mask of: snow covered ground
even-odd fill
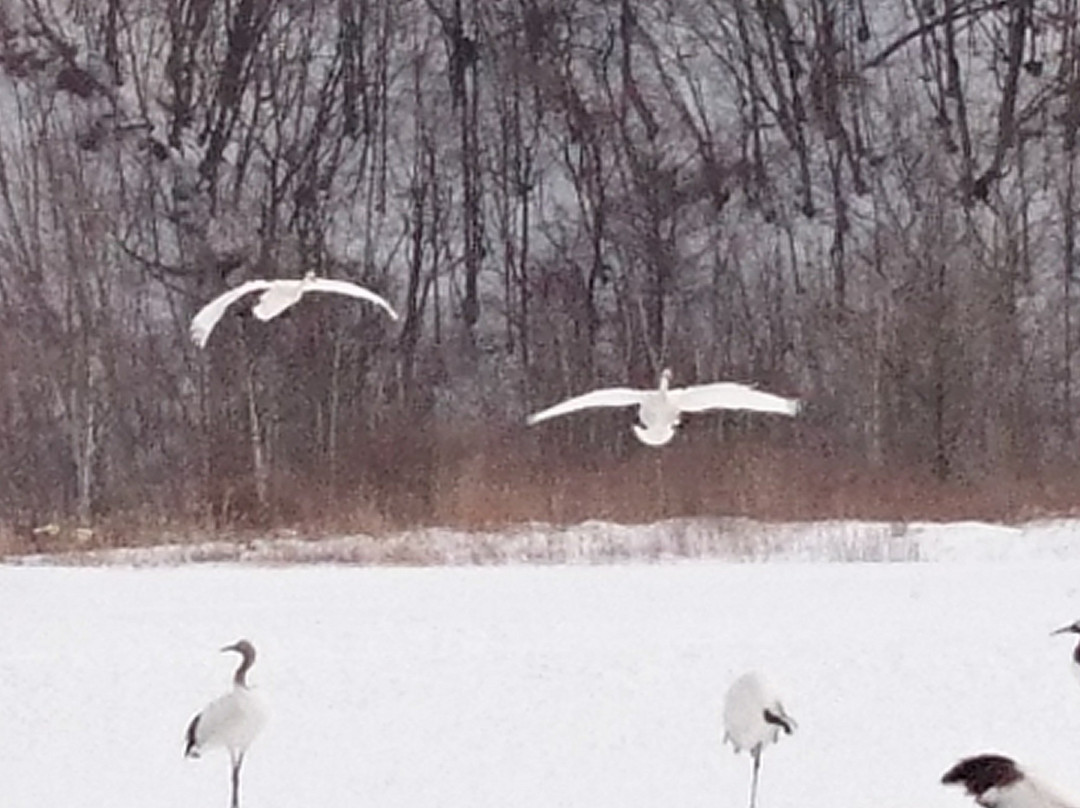
[[[814,559],[805,540],[778,542],[768,564],[696,559],[655,563],[414,567],[207,565],[131,567],[0,566],[0,806],[227,806],[229,766],[221,753],[195,761],[182,759],[183,729],[196,710],[227,687],[236,657],[215,649],[246,635],[261,652],[251,676],[273,713],[245,766],[243,803],[248,808],[481,806],[703,808],[746,805],[751,762],[721,746],[720,709],[726,685],[745,670],[759,666],[789,693],[787,707],[800,723],[796,734],[765,752],[760,808],[860,806],[883,808],[971,806],[966,796],[937,782],[959,756],[990,750],[1011,754],[1071,795],[1080,796],[1080,687],[1067,671],[1072,641],[1048,633],[1080,617],[1080,522],[1056,522],[1011,529],[978,524],[889,526],[887,536],[908,541],[917,562],[847,563]],[[815,532],[860,535],[863,527],[836,523]],[[812,535],[813,525],[762,530]]]

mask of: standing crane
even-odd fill
[[[235,652],[241,654],[242,660],[234,675],[232,690],[209,704],[193,718],[187,729],[185,757],[198,758],[205,749],[223,747],[228,750],[231,762],[231,781],[232,785],[231,808],[239,808],[239,783],[240,771],[246,751],[265,723],[265,711],[260,701],[248,685],[246,677],[255,660],[256,653],[252,644],[245,639],[223,648],[221,652]]]
[[[750,798],[750,808],[755,806],[762,750],[767,744],[776,743],[781,730],[790,735],[796,727],[796,721],[787,714],[778,696],[764,676],[758,672],[749,672],[739,677],[730,687],[725,698],[723,718],[725,732],[724,742],[730,741],[736,753],[748,750],[753,758],[753,771]]]

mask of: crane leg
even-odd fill
[[[231,779],[232,785],[231,808],[239,808],[239,783],[240,771],[243,760],[243,752],[234,756],[232,763],[232,777]]]
[[[761,761],[761,747],[759,746],[752,749],[753,764],[753,768],[750,799],[750,808],[755,808],[759,773]]]

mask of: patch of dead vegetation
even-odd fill
[[[724,441],[679,440],[659,451],[630,442],[616,453],[594,453],[586,447],[555,452],[543,440],[477,432],[435,439],[417,462],[417,447],[397,457],[391,440],[372,447],[362,476],[339,480],[335,486],[290,475],[273,480],[271,507],[264,512],[239,510],[226,518],[205,508],[172,515],[146,509],[110,513],[83,525],[59,517],[27,521],[0,521],[0,555],[11,557],[73,553],[89,558],[102,551],[167,546],[190,548],[184,560],[241,559],[257,542],[276,541],[281,564],[335,551],[345,563],[425,564],[439,563],[498,563],[501,559],[574,560],[578,554],[562,537],[522,540],[531,525],[549,525],[556,529],[596,522],[632,525],[667,524],[669,533],[662,542],[627,548],[628,538],[585,534],[591,558],[717,555],[725,544],[743,558],[771,552],[770,547],[738,547],[741,535],[729,527],[740,517],[778,524],[837,519],[882,522],[981,520],[1007,523],[1080,513],[1080,478],[1072,468],[1032,477],[995,469],[978,477],[941,482],[920,469],[873,468],[861,458],[779,444],[757,436],[737,436]],[[436,528],[471,537],[452,544],[453,550],[435,549],[424,533]],[[726,526],[711,537],[676,527],[684,519],[707,519]],[[311,550],[310,540],[337,536],[365,537],[363,543]],[[846,548],[847,555],[888,556],[891,550],[863,549],[863,536]]]

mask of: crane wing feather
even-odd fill
[[[564,401],[551,407],[528,416],[527,423],[531,425],[536,423],[583,409],[599,407],[619,407],[640,405],[647,395],[651,394],[655,391],[645,391],[628,388],[607,388],[593,391]]]
[[[197,757],[203,751],[216,747],[225,747],[229,749],[244,750],[261,730],[266,718],[261,702],[247,688],[238,687],[208,704],[190,723],[187,732],[186,756]]]
[[[668,394],[670,401],[682,412],[699,412],[714,409],[728,409],[751,410],[777,413],[792,416],[799,412],[800,402],[796,399],[791,399],[758,390],[750,386],[732,382],[720,382],[670,390]]]
[[[378,294],[366,288],[351,282],[322,278],[317,278],[306,287],[305,292],[314,291],[340,294],[372,302],[384,309],[392,319],[398,320],[399,316],[388,301]]]
[[[204,348],[211,332],[230,305],[240,298],[252,292],[267,289],[272,284],[268,281],[262,280],[251,280],[221,294],[202,307],[192,319],[189,332],[192,340],[198,347]]]

